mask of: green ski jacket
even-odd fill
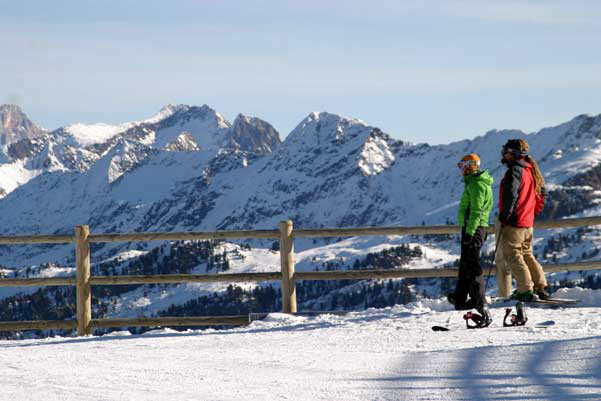
[[[493,206],[492,184],[494,180],[487,171],[479,171],[464,177],[465,187],[461,199],[458,211],[458,224],[465,228],[466,234],[473,235],[478,227],[488,227],[489,216]]]

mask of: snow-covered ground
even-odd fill
[[[0,400],[375,400],[600,400],[601,385],[601,291],[576,289],[559,290],[557,296],[583,299],[578,307],[554,309],[528,307],[528,324],[522,327],[502,328],[505,304],[493,305],[493,325],[487,329],[466,330],[461,312],[451,311],[448,304],[441,300],[422,301],[408,305],[350,313],[344,316],[326,315],[307,317],[273,314],[246,327],[220,331],[204,330],[183,332],[161,329],[137,335],[120,332],[98,337],[0,341]],[[449,325],[451,332],[432,332],[429,327],[440,324]],[[553,327],[537,328],[536,323],[555,320]]]

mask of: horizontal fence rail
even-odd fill
[[[78,324],[77,320],[46,320],[42,321],[31,321],[9,322],[0,322],[0,331],[28,330],[43,330],[54,329],[69,330],[76,329]]]
[[[171,284],[193,282],[201,283],[206,282],[252,282],[275,281],[281,280],[281,272],[266,272],[258,273],[207,274],[209,275],[193,274],[134,275],[124,276],[94,276],[90,278],[90,285],[127,285],[150,284]],[[311,280],[357,280],[368,279],[457,277],[459,269],[453,268],[431,269],[386,269],[350,270],[295,272],[293,277],[294,281]],[[62,278],[30,278],[0,279],[0,286],[13,287],[36,286],[75,286],[77,281],[73,278]],[[557,264],[542,264],[543,269],[546,273],[593,270],[601,270],[601,261]],[[487,269],[483,274],[496,276],[496,268]]]
[[[343,280],[376,279],[405,278],[433,278],[458,277],[458,269],[445,268],[443,269],[409,269],[347,270],[330,271],[308,272],[297,272],[295,276],[295,280]],[[542,266],[546,273],[568,271],[598,270],[601,269],[601,262],[578,262],[580,263],[560,264],[546,264]],[[486,269],[486,271],[482,274],[496,276],[496,268]]]
[[[461,227],[457,225],[441,225],[437,226],[415,226],[393,227],[376,227],[354,228],[334,228],[312,229],[301,229],[293,231],[293,237],[297,238],[306,237],[333,237],[356,236],[417,235],[452,234],[457,234],[461,232]],[[601,225],[601,217],[587,217],[585,218],[576,218],[536,222],[534,226],[535,229],[546,229],[575,227]],[[485,230],[489,233],[494,233],[494,227],[489,227]]]
[[[295,282],[301,280],[351,280],[374,279],[456,277],[459,270],[453,268],[437,269],[385,269],[296,272],[294,264],[294,238],[369,236],[457,234],[462,230],[457,225],[397,227],[332,228],[294,230],[291,221],[280,222],[279,230],[239,230],[235,231],[104,234],[91,234],[87,226],[76,226],[75,235],[40,235],[0,237],[0,245],[31,244],[63,244],[74,243],[76,247],[76,277],[0,278],[0,286],[14,287],[29,286],[77,286],[77,320],[67,320],[0,322],[0,331],[61,329],[66,330],[77,329],[78,335],[90,335],[93,328],[177,326],[208,326],[245,325],[251,322],[251,315],[265,316],[261,314],[234,316],[171,317],[91,319],[91,285],[165,284],[185,283],[282,281],[282,304],[284,313],[297,313]],[[222,274],[180,274],[113,276],[90,276],[90,243],[142,241],[210,240],[247,239],[275,239],[280,241],[281,272],[269,272]],[[537,222],[534,229],[551,229],[601,225],[601,216]],[[601,261],[542,265],[545,272],[556,272],[594,270],[601,270]],[[496,275],[495,268],[484,274]],[[486,232],[493,233],[495,228],[489,227]]]
[[[92,328],[138,327],[177,326],[222,326],[233,325],[237,326],[249,324],[250,320],[249,315],[241,315],[239,316],[222,316],[200,317],[171,317],[149,318],[96,319],[92,319],[90,323]],[[0,323],[0,331],[27,330],[43,330],[54,329],[69,330],[76,329],[78,325],[78,320],[47,320],[43,321],[1,322]]]
[[[91,322],[92,327],[102,328],[123,327],[136,327],[179,326],[196,326],[243,325],[250,324],[249,315],[242,315],[240,316],[225,316],[203,317],[163,317],[159,318],[107,319],[93,319]]]
[[[6,278],[0,279],[0,286],[12,287],[31,286],[76,286],[76,279],[68,277],[39,277],[37,278]]]
[[[76,241],[75,236],[59,235],[34,235],[32,236],[8,236],[0,237],[0,244],[6,245],[9,244],[49,244],[72,243]]]

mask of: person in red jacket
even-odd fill
[[[505,260],[516,280],[517,288],[510,298],[525,301],[530,301],[537,297],[541,299],[548,299],[547,284],[543,269],[534,256],[532,249],[534,217],[542,211],[545,196],[544,179],[536,162],[528,153],[529,147],[525,140],[513,139],[504,144],[502,152],[503,157],[502,163],[506,165],[507,171],[501,182],[499,198],[499,219],[502,226],[498,245],[501,249]]]

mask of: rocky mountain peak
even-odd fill
[[[573,121],[578,121],[578,127],[576,131],[576,136],[580,137],[581,136],[587,134],[593,135],[597,139],[601,138],[601,114],[594,116],[585,114],[577,116]]]
[[[137,136],[148,137],[143,141],[148,144],[153,143],[155,147],[162,148],[174,141],[183,133],[188,133],[201,148],[208,149],[220,149],[226,141],[231,124],[227,121],[218,113],[207,105],[199,106],[177,105],[179,106],[173,106],[168,110],[174,113],[153,124],[142,124],[134,130]]]
[[[193,120],[198,120],[207,121],[213,123],[216,128],[229,128],[230,124],[218,113],[213,109],[207,105],[199,106],[179,105],[175,106],[171,105],[167,105],[162,110],[166,114],[171,113],[168,117],[160,121],[160,129],[179,125],[184,125]]]
[[[234,148],[259,154],[265,154],[270,153],[282,143],[278,132],[275,128],[265,121],[255,117],[249,117],[239,114],[236,118],[230,130],[229,139]]]
[[[360,136],[365,141],[369,135],[371,130],[362,120],[345,118],[339,115],[326,112],[313,112],[302,121],[290,134],[286,139],[286,144],[295,144],[304,148],[322,147],[330,145],[339,145],[353,140]]]
[[[163,107],[162,107],[157,115],[158,116],[168,116],[180,111],[189,109],[191,107],[190,106],[182,104],[175,105],[173,104],[168,104]]]
[[[47,131],[37,126],[24,114],[19,106],[10,104],[0,105],[0,145],[8,145],[23,139],[30,138],[34,138],[45,134]]]

